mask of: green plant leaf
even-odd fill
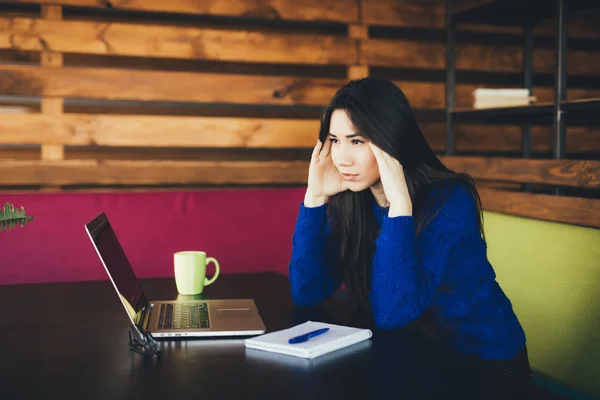
[[[12,229],[18,224],[22,227],[28,222],[32,221],[35,218],[26,216],[24,207],[22,205],[20,209],[16,209],[11,203],[6,203],[2,209],[0,209],[0,232],[7,230]]]

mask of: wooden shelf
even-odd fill
[[[455,122],[476,122],[480,123],[484,122],[498,124],[523,124],[528,123],[536,125],[545,125],[552,124],[553,108],[553,103],[538,103],[525,106],[518,106],[478,109],[466,108],[455,109],[451,113]],[[582,125],[586,126],[600,124],[600,98],[591,98],[589,99],[581,99],[561,102],[561,107],[566,113],[566,120],[569,125]]]
[[[523,26],[527,24],[534,24],[541,21],[554,18],[556,15],[556,9],[554,2],[546,0],[495,0],[476,6],[460,10],[453,14],[452,19],[458,23],[488,24],[492,25],[511,26]],[[600,1],[596,0],[569,0],[567,14],[571,16],[600,10]]]
[[[579,112],[583,113],[588,112],[596,112],[600,111],[600,98],[588,98],[586,99],[579,99],[561,102],[563,109],[568,112]]]

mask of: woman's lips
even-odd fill
[[[342,176],[344,180],[349,181],[357,180],[358,178],[358,174],[346,174],[342,173]]]

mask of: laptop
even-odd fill
[[[253,336],[265,333],[265,326],[254,301],[250,299],[204,300],[148,301],[105,213],[101,213],[85,226],[91,241],[132,323],[149,332],[156,338],[175,337]]]

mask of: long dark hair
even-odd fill
[[[478,209],[479,230],[483,236],[481,204],[473,179],[469,175],[454,172],[445,167],[432,150],[423,135],[408,101],[401,89],[388,80],[369,77],[351,81],[337,92],[323,112],[319,137],[322,142],[328,139],[331,116],[334,110],[345,110],[356,131],[375,145],[399,161],[403,168],[413,207],[413,215],[415,222],[415,235],[419,234],[437,214],[451,193],[447,190],[437,190],[435,196],[430,196],[434,187],[447,187],[442,182],[452,180],[462,183],[472,194]],[[371,265],[375,250],[375,240],[380,232],[373,208],[374,196],[369,188],[359,192],[346,191],[330,197],[328,211],[332,235],[339,248],[336,267],[348,289],[350,297],[357,308],[370,311],[369,300]]]

